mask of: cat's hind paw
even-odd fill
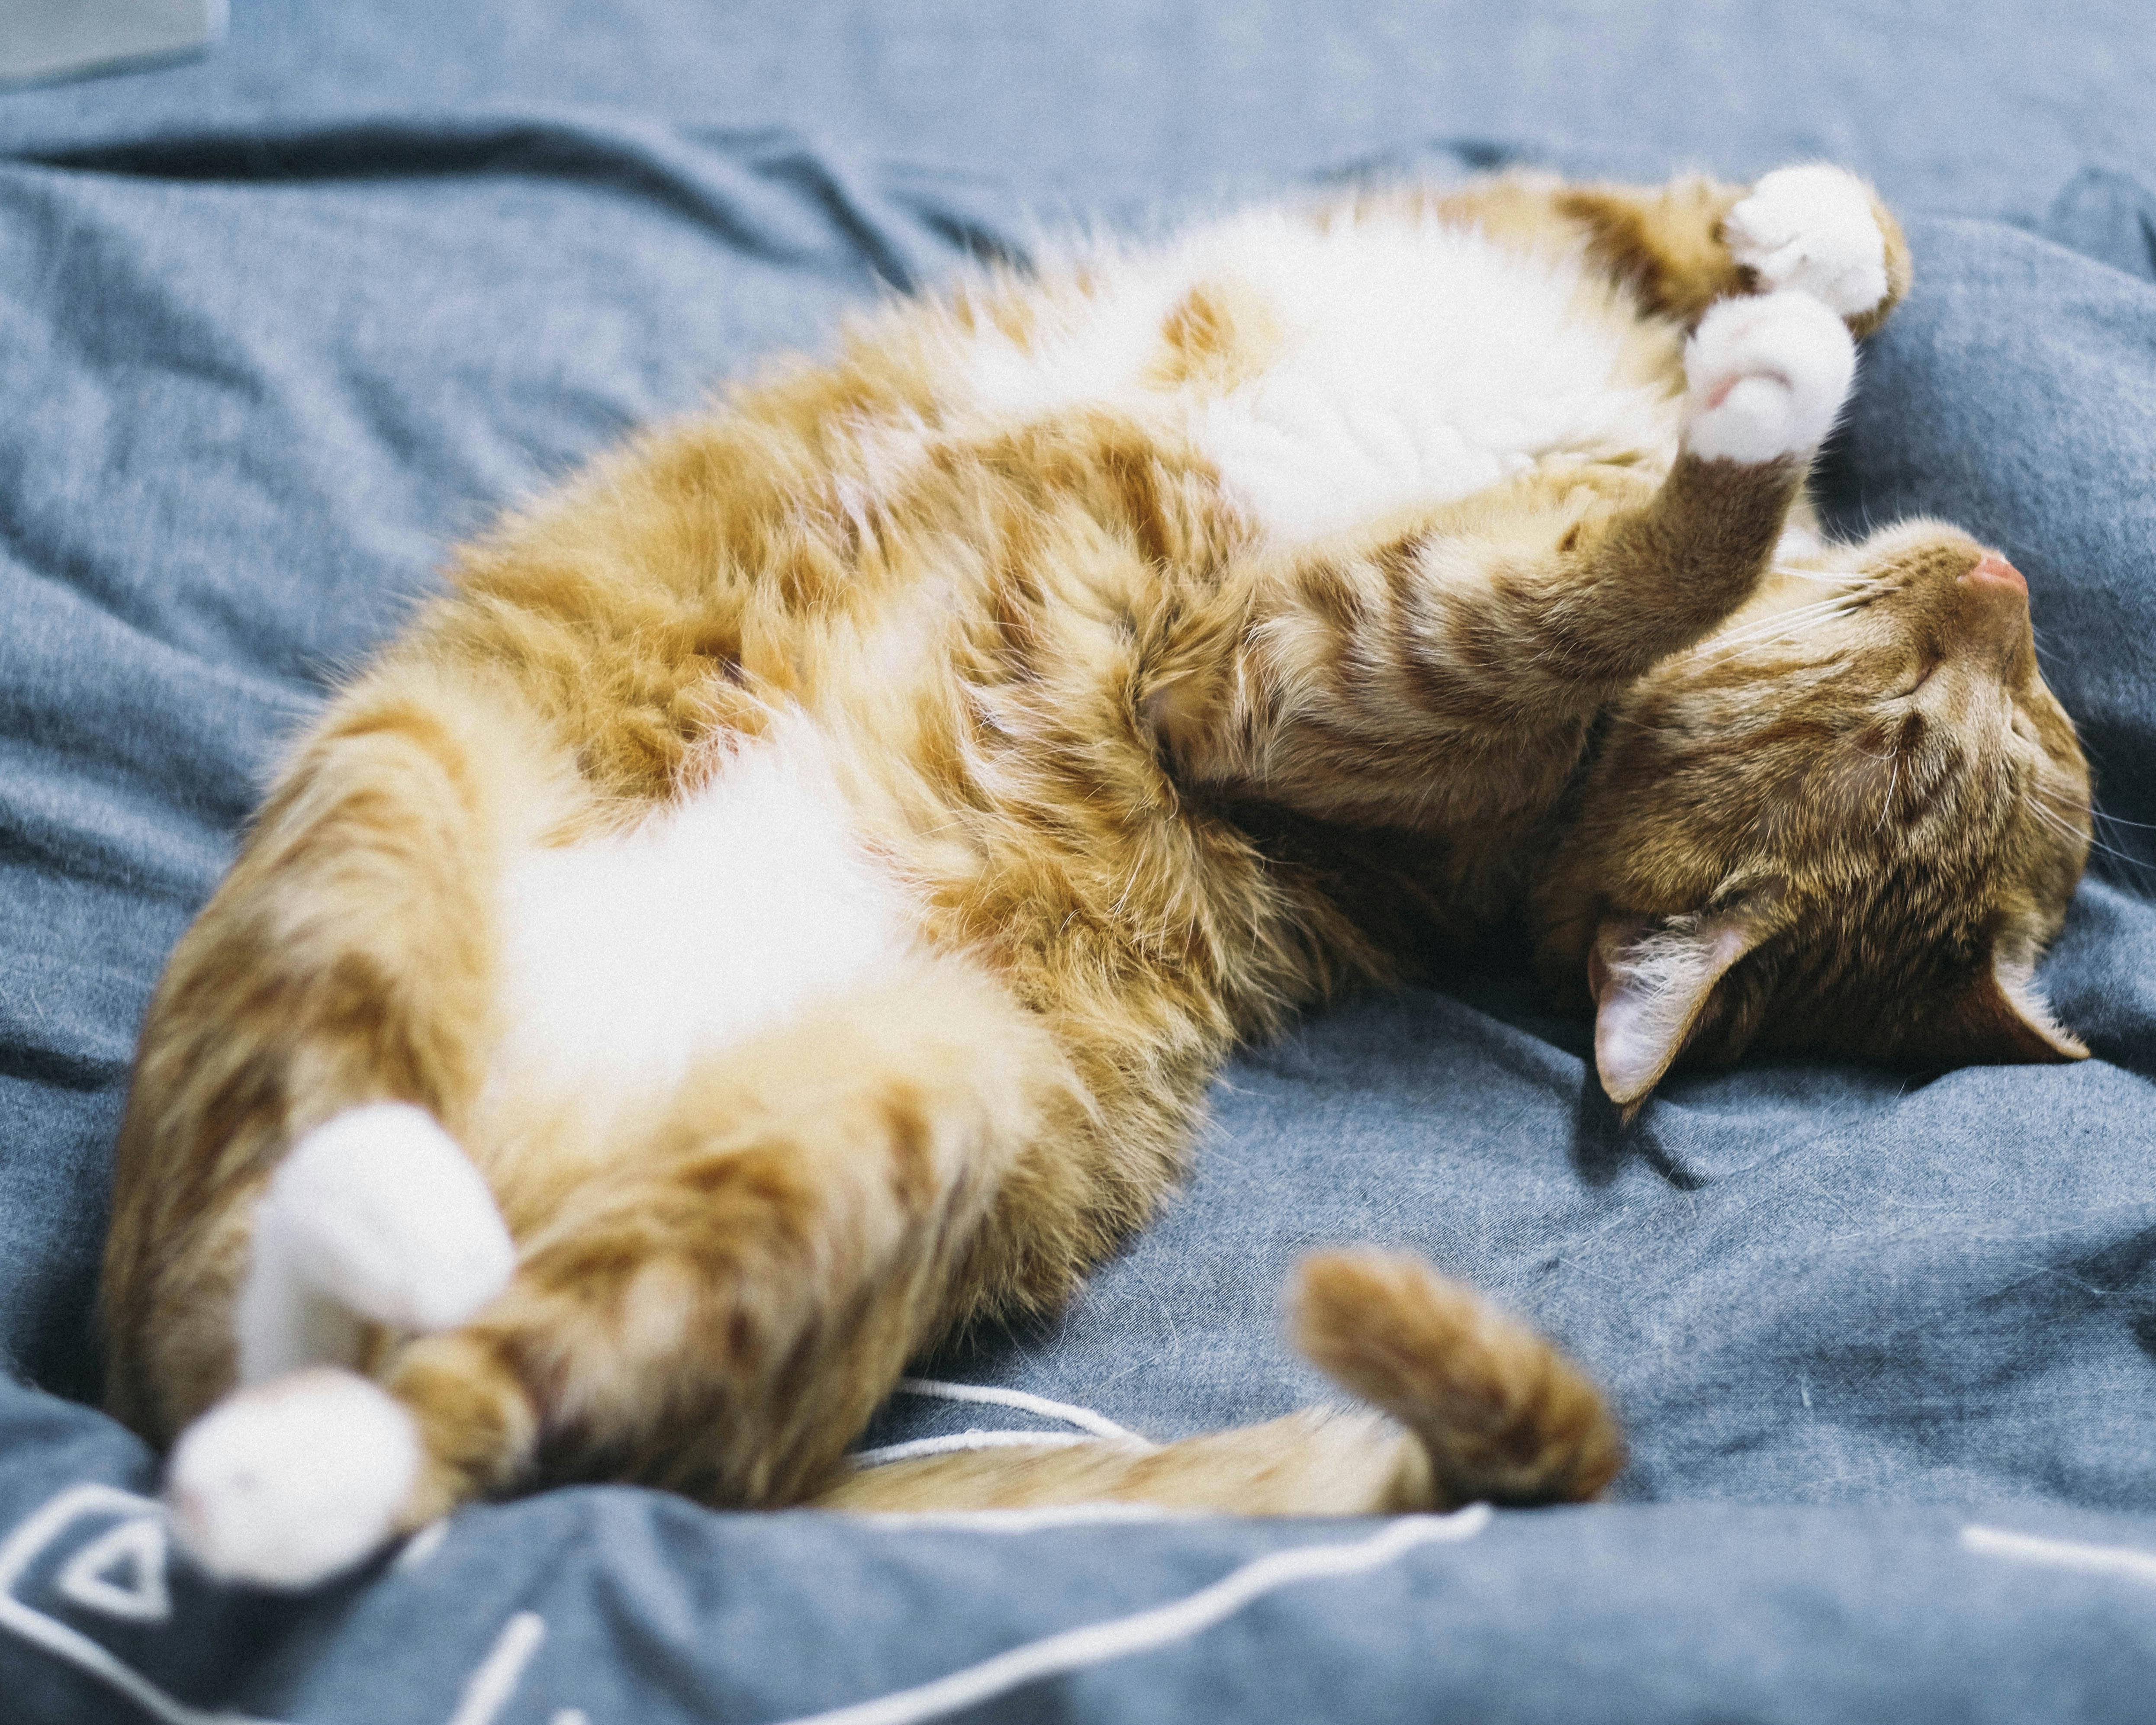
[[[1686,346],[1685,360],[1689,395],[1684,448],[1698,458],[1753,464],[1810,455],[1831,429],[1854,378],[1855,344],[1843,323],[1816,298],[1794,291],[1723,300],[1709,309]]]
[[[423,1109],[384,1103],[350,1111],[316,1128],[295,1145],[277,1171],[257,1224],[258,1235],[275,1231],[290,1259],[319,1291],[361,1318],[424,1333],[459,1326],[502,1291],[513,1272],[516,1250],[488,1187],[460,1147]]]
[[[313,1587],[367,1558],[392,1538],[418,1479],[422,1452],[414,1423],[403,1406],[372,1381],[336,1368],[315,1368],[229,1396],[183,1432],[167,1466],[165,1496],[176,1537],[202,1568],[219,1579],[283,1590]]]
[[[1890,285],[1887,244],[1866,185],[1838,167],[1815,164],[1782,168],[1764,175],[1723,219],[1723,238],[1735,259],[1752,270],[1764,288],[1793,290],[1811,295],[1842,318],[1860,317],[1876,309],[1888,295]]]

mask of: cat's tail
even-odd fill
[[[1105,1440],[1049,1448],[997,1447],[924,1456],[854,1471],[816,1500],[829,1507],[878,1512],[1022,1507],[1116,1501],[1245,1514],[1346,1515],[1448,1509],[1476,1501],[1517,1506],[1586,1500],[1598,1495],[1624,1465],[1623,1438],[1601,1392],[1553,1343],[1464,1284],[1443,1277],[1413,1255],[1367,1250],[1322,1254],[1304,1261],[1288,1289],[1289,1330],[1302,1352],[1358,1399],[1381,1411],[1310,1409],[1274,1420],[1146,1449]]]
[[[1585,1500],[1596,1497],[1625,1465],[1620,1431],[1601,1391],[1553,1342],[1465,1284],[1443,1276],[1410,1255],[1365,1250],[1322,1254],[1305,1260],[1291,1286],[1289,1326],[1300,1350],[1344,1388],[1398,1420],[1418,1440],[1430,1469],[1432,1497],[1440,1507],[1477,1501],[1520,1506]]]

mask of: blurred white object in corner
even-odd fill
[[[120,70],[199,51],[223,37],[227,23],[227,0],[0,0],[0,85]]]

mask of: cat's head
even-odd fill
[[[1752,1047],[1818,1050],[1924,1066],[2080,1059],[2087,1050],[2051,1019],[2029,985],[2037,957],[2058,929],[2089,850],[2089,777],[2071,721],[2039,675],[2024,580],[2009,564],[1953,527],[1918,521],[1876,535],[1861,545],[1788,557],[1749,604],[1705,643],[1659,665],[1620,702],[1583,793],[1578,819],[1541,880],[1535,901],[1542,962],[1551,981],[1594,999],[1597,1067],[1611,1099],[1629,1108],[1645,1096],[1676,1060],[1726,1064]]]

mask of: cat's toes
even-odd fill
[[[1764,288],[1795,290],[1811,295],[1842,317],[1859,317],[1877,307],[1890,290],[1887,246],[1866,184],[1843,170],[1824,164],[1781,168],[1765,175],[1723,220],[1723,237],[1736,260],[1753,270]]]
[[[1688,385],[1688,415],[1683,437],[1686,449],[1698,457],[1753,464],[1810,455],[1831,428],[1853,380],[1856,359],[1853,341],[1841,321],[1815,297],[1794,291],[1722,300],[1709,310],[1686,346],[1685,361]]]
[[[167,1467],[165,1496],[176,1537],[203,1569],[223,1580],[276,1589],[303,1589],[329,1579],[370,1556],[391,1538],[417,1481],[422,1453],[413,1422],[403,1407],[372,1381],[341,1369],[318,1367],[234,1394],[216,1406],[182,1434]]]
[[[429,1332],[459,1326],[503,1290],[514,1270],[514,1245],[485,1183],[462,1150],[423,1109],[386,1103],[350,1111],[312,1131],[291,1150],[275,1177],[257,1230],[280,1232],[292,1261],[321,1292],[361,1317],[412,1331]]]

